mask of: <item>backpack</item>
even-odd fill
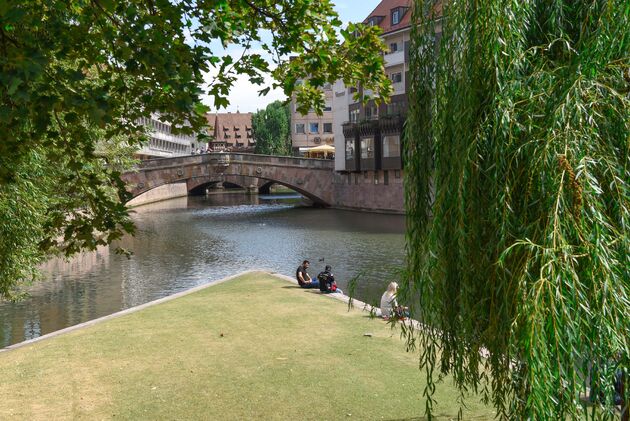
[[[330,275],[332,275],[328,272],[320,272],[317,277],[317,279],[319,283],[319,288],[321,292],[326,292],[330,291]]]

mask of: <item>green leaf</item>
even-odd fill
[[[8,87],[7,92],[10,95],[14,95],[17,90],[17,89],[22,82],[22,80],[18,78],[15,77],[11,79],[11,80]]]

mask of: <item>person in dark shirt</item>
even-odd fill
[[[318,288],[320,283],[316,280],[313,280],[307,272],[308,267],[310,266],[310,262],[308,260],[304,260],[302,264],[297,268],[296,273],[296,278],[300,286],[300,287],[309,289],[312,288]]]
[[[317,277],[319,284],[319,288],[321,292],[326,293],[332,293],[336,292],[341,294],[343,292],[339,289],[337,287],[334,276],[331,271],[332,269],[331,265],[326,265],[324,271],[319,273]]]

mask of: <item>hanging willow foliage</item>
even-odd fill
[[[399,292],[426,326],[421,331],[405,331],[409,346],[421,350],[421,366],[427,377],[427,413],[432,414],[434,384],[449,373],[462,393],[476,392],[493,404],[502,418],[536,420],[619,417],[614,413],[614,378],[623,371],[628,379],[630,324],[629,196],[630,78],[630,3],[626,0],[451,0],[441,8],[432,2],[414,0],[412,40],[410,110],[407,125],[406,185],[408,270],[411,275]]]

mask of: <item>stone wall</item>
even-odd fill
[[[187,182],[180,182],[178,183],[168,184],[162,185],[146,192],[134,198],[126,204],[130,207],[133,207],[175,198],[186,196],[188,195]]]
[[[398,170],[382,171],[384,170],[360,172],[336,172],[333,179],[333,207],[337,208],[392,213],[404,213],[404,196],[402,171]]]

